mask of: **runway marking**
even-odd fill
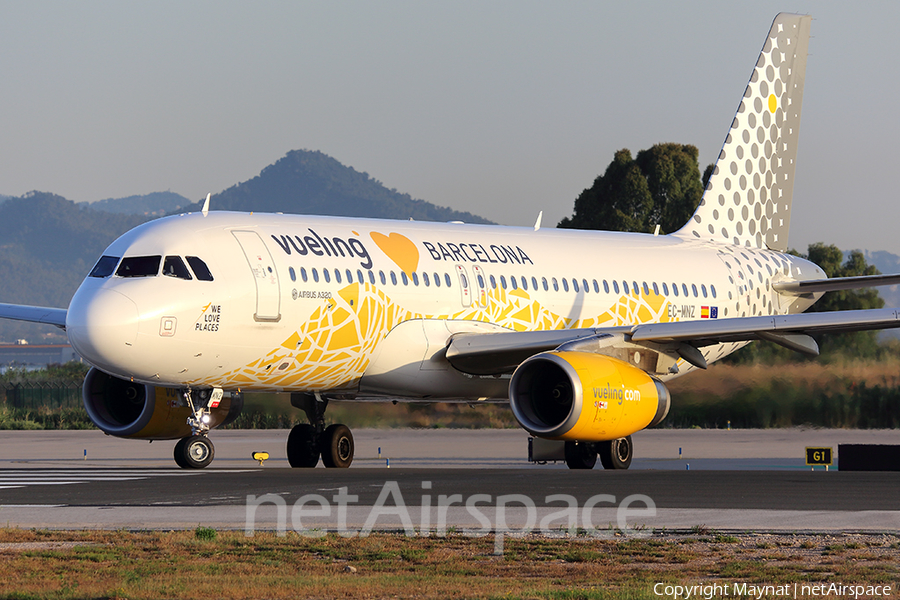
[[[225,473],[239,473],[251,471],[250,469],[214,470],[215,471],[190,470],[122,469],[91,469],[0,469],[0,490],[11,489],[18,489],[30,486],[47,485],[65,485],[103,481],[129,481],[162,477],[180,477],[201,475],[206,472]]]

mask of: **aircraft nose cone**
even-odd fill
[[[137,337],[139,313],[136,304],[124,294],[113,290],[102,289],[88,295],[76,294],[71,303],[67,313],[66,328],[70,342],[77,353],[94,365],[114,371],[123,358],[127,356]]]

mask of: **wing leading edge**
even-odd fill
[[[810,335],[818,333],[841,333],[867,330],[900,328],[900,309],[881,309],[799,314],[645,324],[623,327],[527,332],[512,332],[476,334],[458,334],[450,339],[446,352],[447,360],[458,370],[479,375],[510,373],[524,359],[538,352],[554,350],[562,345],[619,335],[626,343],[671,345],[672,351],[696,366],[706,369],[706,362],[695,348],[721,343],[757,340],[767,340],[809,355],[818,355],[818,347]]]
[[[67,309],[43,307],[24,305],[4,304],[0,303],[0,318],[39,323],[53,325],[65,329]]]

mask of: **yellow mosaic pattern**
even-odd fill
[[[289,388],[315,391],[353,389],[367,369],[376,345],[397,325],[409,319],[449,319],[488,322],[516,331],[601,327],[639,323],[668,321],[667,303],[662,295],[622,294],[611,307],[601,314],[591,318],[573,319],[553,313],[522,290],[490,290],[486,306],[473,306],[456,313],[440,315],[425,315],[404,309],[373,285],[355,283],[345,287],[333,298],[323,302],[300,328],[264,357],[224,375],[219,385],[230,388]]]

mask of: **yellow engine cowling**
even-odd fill
[[[192,412],[185,406],[176,389],[151,386],[124,380],[93,368],[88,372],[83,385],[83,403],[89,416],[96,426],[109,435],[126,438],[154,440],[176,439],[191,435],[191,429],[186,423]],[[210,410],[210,428],[227,424],[236,419],[244,406],[240,396],[225,394],[218,407]]]
[[[535,436],[551,439],[589,441],[606,441],[625,437],[662,421],[669,411],[670,397],[667,388],[642,370],[620,360],[603,355],[581,352],[546,352],[531,357],[519,365],[511,380],[509,394],[511,408],[520,425]]]

